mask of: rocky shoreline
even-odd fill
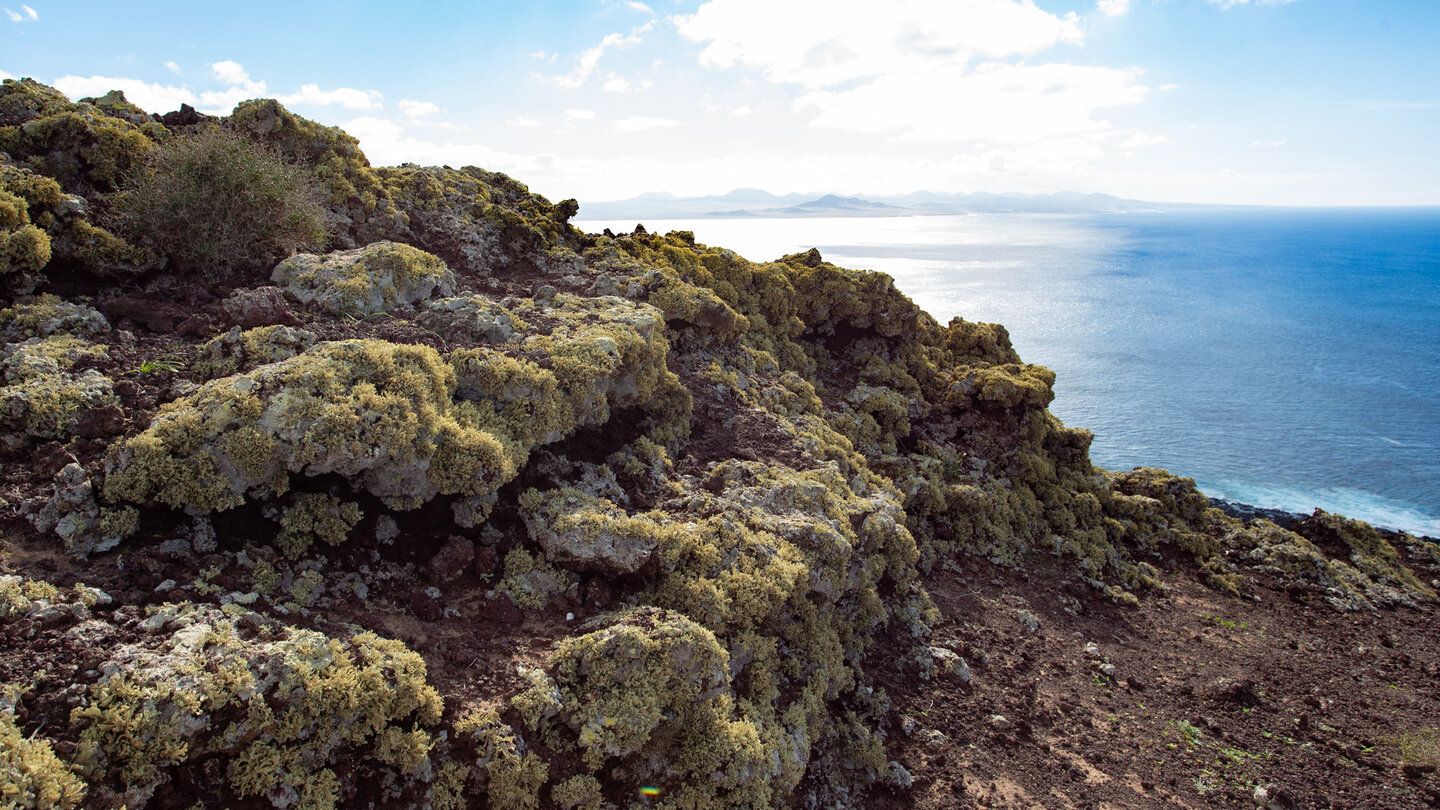
[[[1272,788],[1320,800],[1293,768],[1337,772],[1323,795],[1329,806],[1419,807],[1436,795],[1424,706],[1440,673],[1433,619],[1440,579],[1440,545],[1322,512],[1302,518],[1210,502],[1188,479],[1153,468],[1106,472],[1089,462],[1090,434],[1050,415],[1054,373],[1020,359],[1002,325],[932,320],[882,275],[835,267],[814,250],[756,263],[683,233],[586,234],[570,226],[577,202],[550,203],[510,177],[475,167],[371,167],[350,135],[295,116],[274,100],[245,101],[227,117],[147,114],[116,93],[76,102],[28,78],[0,84],[0,745],[0,795],[36,807],[670,808],[1060,806],[1242,805]],[[242,246],[158,226],[136,195],[167,194],[181,184],[182,219],[287,236]],[[1340,678],[1358,647],[1370,673],[1340,692],[1320,691],[1302,671],[1265,669],[1275,659]],[[1408,714],[1392,744],[1366,725],[1375,706]],[[293,198],[246,200],[259,175]],[[1157,761],[1147,749],[1160,734],[1180,753]],[[1264,639],[1226,639],[1263,622]],[[215,160],[180,160],[204,147]]]

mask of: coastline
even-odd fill
[[[1211,506],[1220,510],[1227,515],[1247,522],[1261,519],[1268,520],[1283,529],[1293,531],[1296,525],[1308,518],[1310,515],[1278,509],[1268,508],[1209,496]],[[1437,538],[1427,535],[1416,535],[1379,526],[1374,526],[1377,532],[1388,541],[1394,541],[1403,536],[1408,536],[1420,541],[1437,542]]]

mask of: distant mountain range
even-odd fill
[[[859,197],[854,196],[799,194],[776,195],[762,190],[743,188],[725,194],[697,197],[679,197],[666,193],[647,193],[626,200],[582,203],[580,219],[655,219],[709,217],[720,218],[773,217],[854,217],[934,215],[972,213],[1121,213],[1172,210],[1197,207],[1185,204],[1162,204],[1121,198],[1110,195],[1067,192],[1040,195],[1036,194],[950,193],[923,191],[902,195]]]

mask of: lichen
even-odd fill
[[[296,493],[291,500],[291,505],[284,510],[280,519],[281,532],[275,537],[275,546],[289,559],[297,559],[308,552],[314,541],[319,540],[330,546],[336,546],[344,542],[350,531],[362,518],[363,514],[358,504],[342,500],[334,495],[319,493]]]
[[[313,303],[333,313],[375,314],[401,306],[409,306],[429,298],[434,294],[447,295],[453,292],[454,277],[443,261],[434,255],[402,243],[382,241],[355,250],[334,252],[326,255],[300,254],[284,260],[275,267],[270,279],[303,303]]]
[[[0,349],[0,426],[21,432],[33,438],[53,438],[73,435],[84,412],[119,404],[110,379],[96,369],[88,368],[77,371],[73,368],[80,362],[108,359],[108,348],[62,333],[3,345]]]
[[[479,782],[491,807],[507,810],[536,810],[539,806],[540,789],[548,777],[548,766],[535,752],[527,751],[523,738],[502,721],[495,709],[481,708],[466,713],[454,725],[459,741],[470,749],[475,767],[471,773]]]
[[[103,315],[89,306],[66,301],[49,293],[27,302],[15,304],[0,310],[0,340],[7,343],[22,342],[28,339],[65,335],[81,339],[90,339],[109,332],[110,327]]]
[[[271,325],[244,330],[237,326],[199,346],[192,369],[202,377],[209,379],[231,375],[254,366],[286,360],[303,352],[316,342],[316,335],[309,331],[282,325]]]
[[[535,445],[559,440],[582,426],[604,423],[612,407],[639,406],[668,394],[676,382],[665,366],[667,348],[654,311],[614,299],[595,302],[567,301],[546,311],[559,322],[549,335],[528,336],[521,348],[550,368],[485,349],[460,350],[447,360],[430,347],[358,340],[319,344],[292,358],[203,384],[197,392],[164,406],[146,432],[120,443],[109,462],[106,497],[140,503],[157,502],[202,513],[230,508],[250,497],[275,497],[289,490],[291,474],[318,475],[337,473],[396,509],[414,508],[441,494],[485,498],[517,475]],[[534,395],[556,393],[552,401]]]
[[[0,708],[0,803],[7,807],[41,810],[69,810],[80,807],[86,796],[86,785],[54,752],[48,740],[25,735],[16,725],[12,708]]]
[[[139,126],[126,119],[112,116],[93,104],[69,102],[50,88],[27,79],[4,81],[0,91],[0,149],[36,172],[55,178],[70,192],[115,191],[128,169],[154,149],[155,141],[167,137],[168,133],[162,125],[151,120]]]
[[[225,788],[242,797],[283,787],[295,791],[303,804],[319,808],[335,807],[341,792],[354,790],[355,784],[340,785],[328,766],[343,755],[353,766],[414,768],[417,750],[429,748],[416,724],[431,725],[440,720],[441,698],[427,683],[424,661],[399,643],[362,632],[344,641],[314,631],[285,627],[246,610],[233,611],[235,618],[210,606],[171,605],[145,622],[161,635],[116,649],[100,668],[104,677],[89,688],[85,702],[71,714],[80,736],[76,756],[95,792],[140,806],[167,782],[169,766],[216,755],[233,759]]]

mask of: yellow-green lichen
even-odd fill
[[[0,347],[0,418],[0,425],[36,438],[52,438],[73,435],[79,420],[85,412],[119,404],[110,380],[96,369],[71,370],[82,361],[93,361],[109,357],[106,348],[69,335],[57,334]]]
[[[358,504],[342,500],[335,496],[321,493],[299,493],[293,496],[291,505],[285,509],[280,518],[281,531],[275,538],[275,546],[289,559],[297,559],[307,553],[314,541],[319,540],[330,546],[337,546],[347,538],[349,532],[362,518],[363,514]]]
[[[0,709],[0,805],[27,810],[69,810],[80,807],[86,796],[86,784],[55,754],[48,740],[23,734],[15,723],[13,712],[8,708]]]
[[[536,753],[526,750],[523,738],[502,721],[494,709],[482,708],[465,713],[454,725],[458,740],[471,750],[476,768],[471,774],[478,779],[491,807],[503,810],[535,810],[539,807],[540,790],[548,778],[548,765]]]
[[[371,314],[387,311],[398,306],[410,306],[437,293],[446,295],[453,291],[454,277],[443,261],[434,255],[402,243],[382,241],[354,250],[337,252],[324,255],[300,254],[285,260],[275,267],[271,279],[302,302],[315,304],[329,311],[338,313]]]
[[[211,607],[171,606],[147,620],[147,624],[168,631],[158,640],[120,647],[101,669],[108,674],[90,689],[85,704],[73,711],[72,722],[80,729],[77,757],[94,789],[111,798],[141,805],[164,783],[166,767],[192,759],[220,755],[234,758],[225,789],[243,797],[284,785],[296,791],[303,806],[334,808],[343,788],[327,765],[343,754],[352,764],[368,762],[370,768],[413,766],[414,756],[428,738],[413,724],[432,725],[440,719],[440,696],[427,685],[424,661],[398,643],[365,632],[344,640],[279,625],[242,609],[234,619]]]

